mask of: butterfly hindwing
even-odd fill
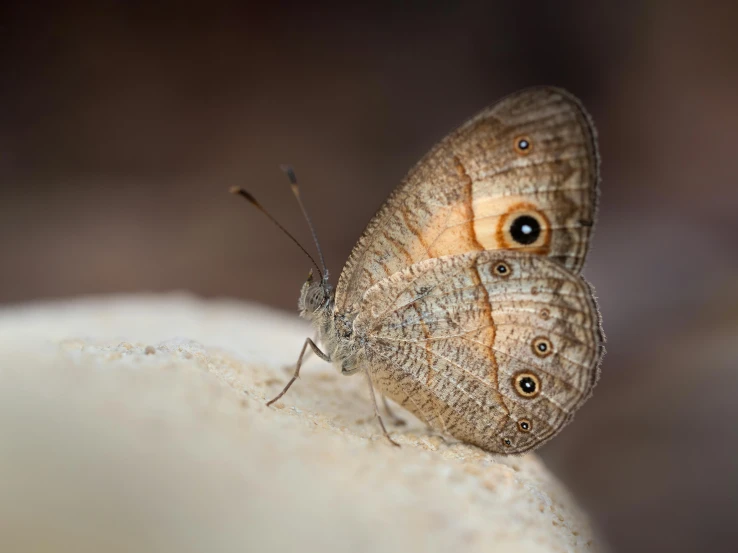
[[[548,258],[517,252],[491,252],[485,251],[429,259],[402,270],[374,285],[364,295],[354,327],[365,338],[365,349],[373,379],[379,389],[437,429],[493,452],[518,453],[535,447],[558,432],[590,394],[598,374],[603,342],[597,309],[590,287],[581,277]]]

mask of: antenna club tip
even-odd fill
[[[292,166],[287,164],[281,164],[280,168],[287,176],[293,186],[297,184],[297,180],[296,175]]]
[[[229,189],[232,194],[241,196],[261,210],[264,210],[259,203],[249,192],[242,188],[237,186],[233,186]]]

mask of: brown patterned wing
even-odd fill
[[[589,396],[598,376],[604,346],[598,311],[589,285],[579,276],[545,257],[509,251],[505,252],[478,252],[426,260],[403,270],[371,287],[366,293],[355,322],[356,332],[364,338],[366,355],[376,388],[436,428],[491,452],[518,453],[534,448],[556,434]]]
[[[339,311],[355,312],[365,290],[394,273],[426,259],[475,251],[511,249],[549,256],[574,272],[579,272],[584,261],[596,212],[598,177],[598,157],[594,129],[591,120],[577,99],[563,90],[552,88],[532,88],[511,95],[483,111],[440,142],[414,167],[372,220],[347,261],[337,286],[336,306]]]

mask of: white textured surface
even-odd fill
[[[345,378],[334,373],[331,367],[313,358],[304,368],[303,376],[277,406],[268,410],[263,402],[282,388],[308,329],[297,318],[239,302],[206,302],[180,295],[88,299],[8,308],[0,313],[0,551],[301,551],[502,551],[506,552],[597,551],[585,516],[535,455],[503,458],[431,435],[419,424],[390,429],[402,448],[389,447],[375,425],[363,378]]]

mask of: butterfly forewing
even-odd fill
[[[477,115],[438,144],[411,171],[372,220],[347,261],[336,288],[336,309],[355,313],[365,291],[374,284],[409,266],[427,259],[476,251],[515,250],[550,257],[577,273],[583,264],[595,215],[597,196],[598,164],[594,129],[588,116],[575,97],[559,89],[542,87],[522,91],[508,97]]]
[[[559,431],[589,394],[597,378],[599,361],[602,353],[602,339],[596,305],[588,284],[579,276],[549,258],[517,252],[476,252],[430,259],[405,268],[371,287],[364,295],[354,327],[366,340],[365,350],[378,388],[435,428],[488,450],[506,453],[522,452],[538,445]]]

